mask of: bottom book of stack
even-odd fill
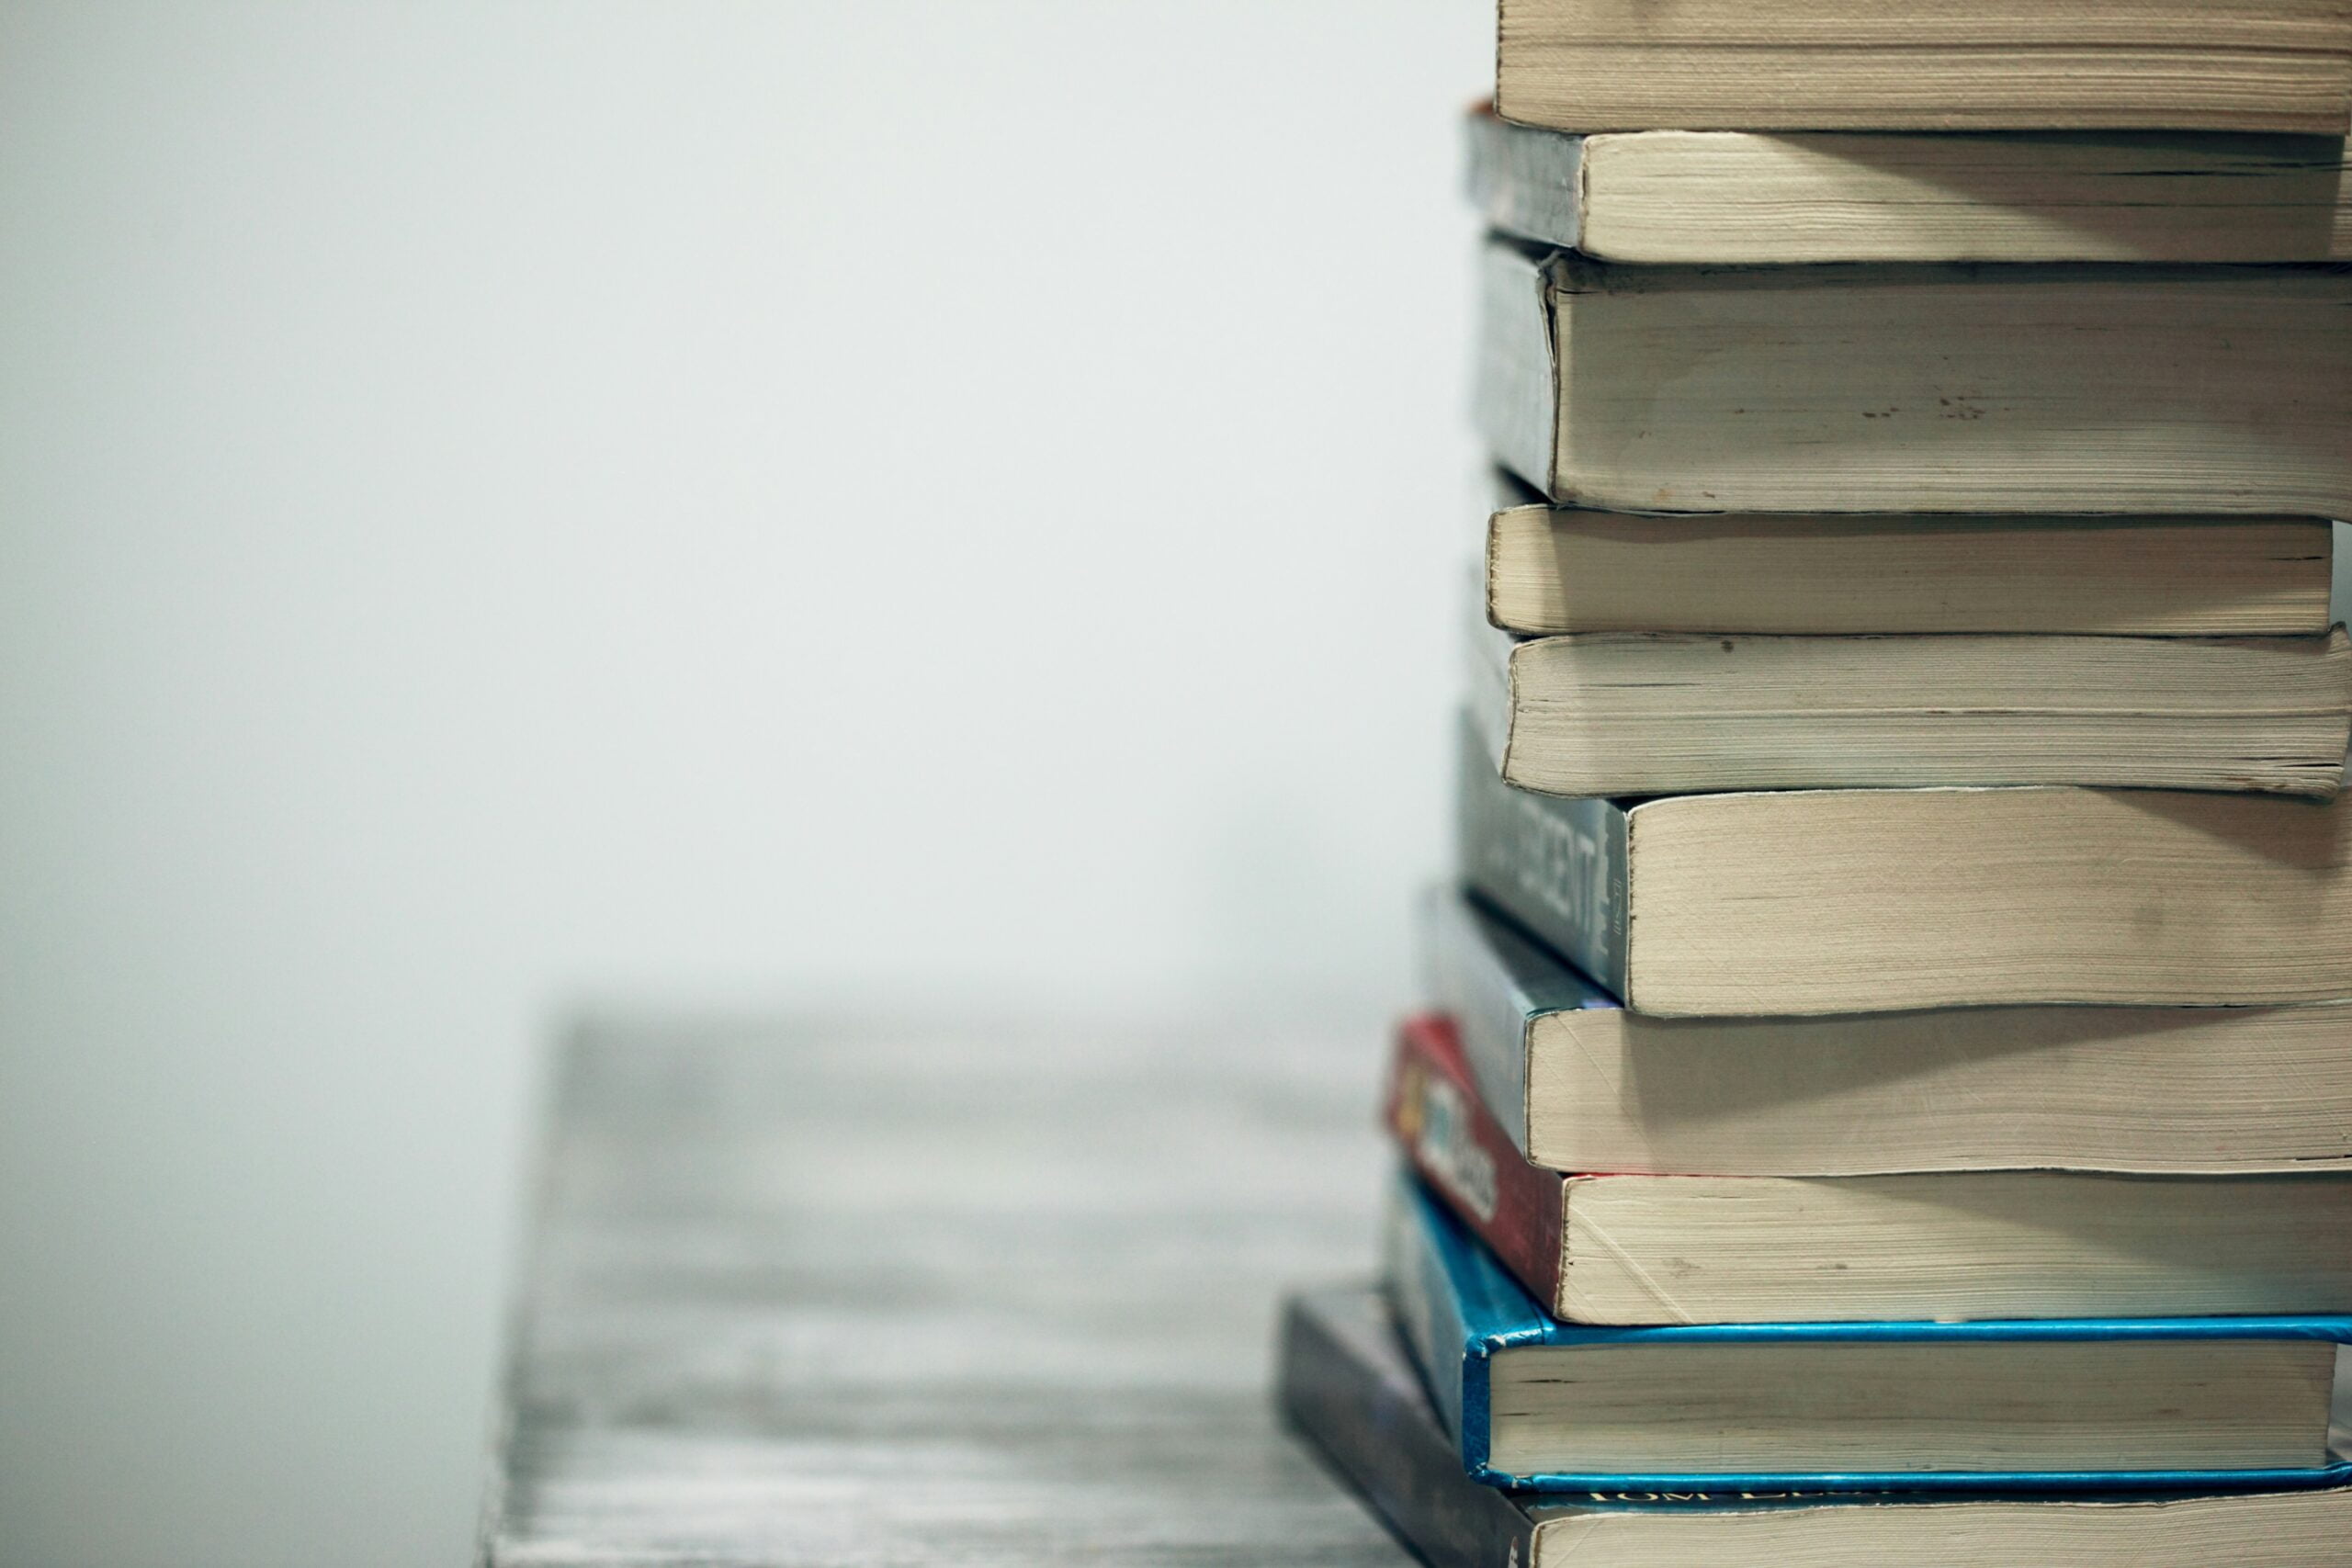
[[[1481,1483],[1465,1472],[1462,1453],[1409,1360],[1383,1296],[1368,1288],[1301,1294],[1288,1304],[1282,1329],[1278,1395],[1284,1416],[1420,1557],[1442,1568],[1707,1568],[1726,1563],[1772,1563],[1778,1568],[1852,1568],[1897,1562],[1947,1568],[2021,1568],[2027,1564],[2065,1564],[2069,1568],[2321,1568],[2345,1562],[2352,1530],[2352,1490],[2337,1484],[2286,1490],[2086,1490],[2076,1494],[1973,1492],[1643,1491],[1520,1491]]]

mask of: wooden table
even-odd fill
[[[1384,1164],[1373,1128],[1382,1040],[1369,1025],[1339,1037],[1267,1028],[1104,1031],[873,1026],[805,1021],[763,1027],[592,1027],[560,1055],[481,1555],[492,1564],[1045,1564],[1050,1562],[1397,1564],[1404,1554],[1273,1423],[1267,1394],[1274,1295],[1283,1287],[1367,1273]]]

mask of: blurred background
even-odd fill
[[[1410,889],[1439,863],[1457,573],[1474,537],[1460,408],[1474,223],[1455,197],[1456,115],[1489,72],[1489,0],[902,0],[897,4],[9,4],[0,5],[0,1562],[54,1565],[452,1563],[469,1551],[543,1050],[582,1010],[804,1008],[1374,1018],[1407,998]]]

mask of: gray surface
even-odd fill
[[[1267,1390],[1276,1292],[1368,1269],[1382,1162],[1372,1127],[1382,1045],[1370,1030],[1347,1039],[1241,1030],[1162,1035],[840,1028],[811,1024],[768,1029],[588,1031],[561,1057],[483,1551],[490,1563],[1398,1563],[1399,1549],[1273,1425]]]

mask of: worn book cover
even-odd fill
[[[1564,1324],[1550,1315],[1422,1186],[1409,1178],[1399,1180],[1389,1229],[1386,1288],[1403,1336],[1469,1474],[1488,1484],[1544,1491],[1694,1490],[1974,1491],[1991,1489],[2056,1493],[2105,1489],[2260,1490],[2335,1484],[2352,1480],[2352,1464],[2333,1454],[2314,1465],[2232,1468],[2008,1470],[1996,1468],[1812,1471],[1748,1468],[1659,1472],[1513,1470],[1494,1462],[1490,1380],[1498,1356],[1525,1349],[1638,1348],[1879,1345],[1940,1347],[2303,1342],[2352,1341],[2352,1317],[2321,1315],[2010,1320],[1982,1322],[1771,1323],[1607,1328]]]

